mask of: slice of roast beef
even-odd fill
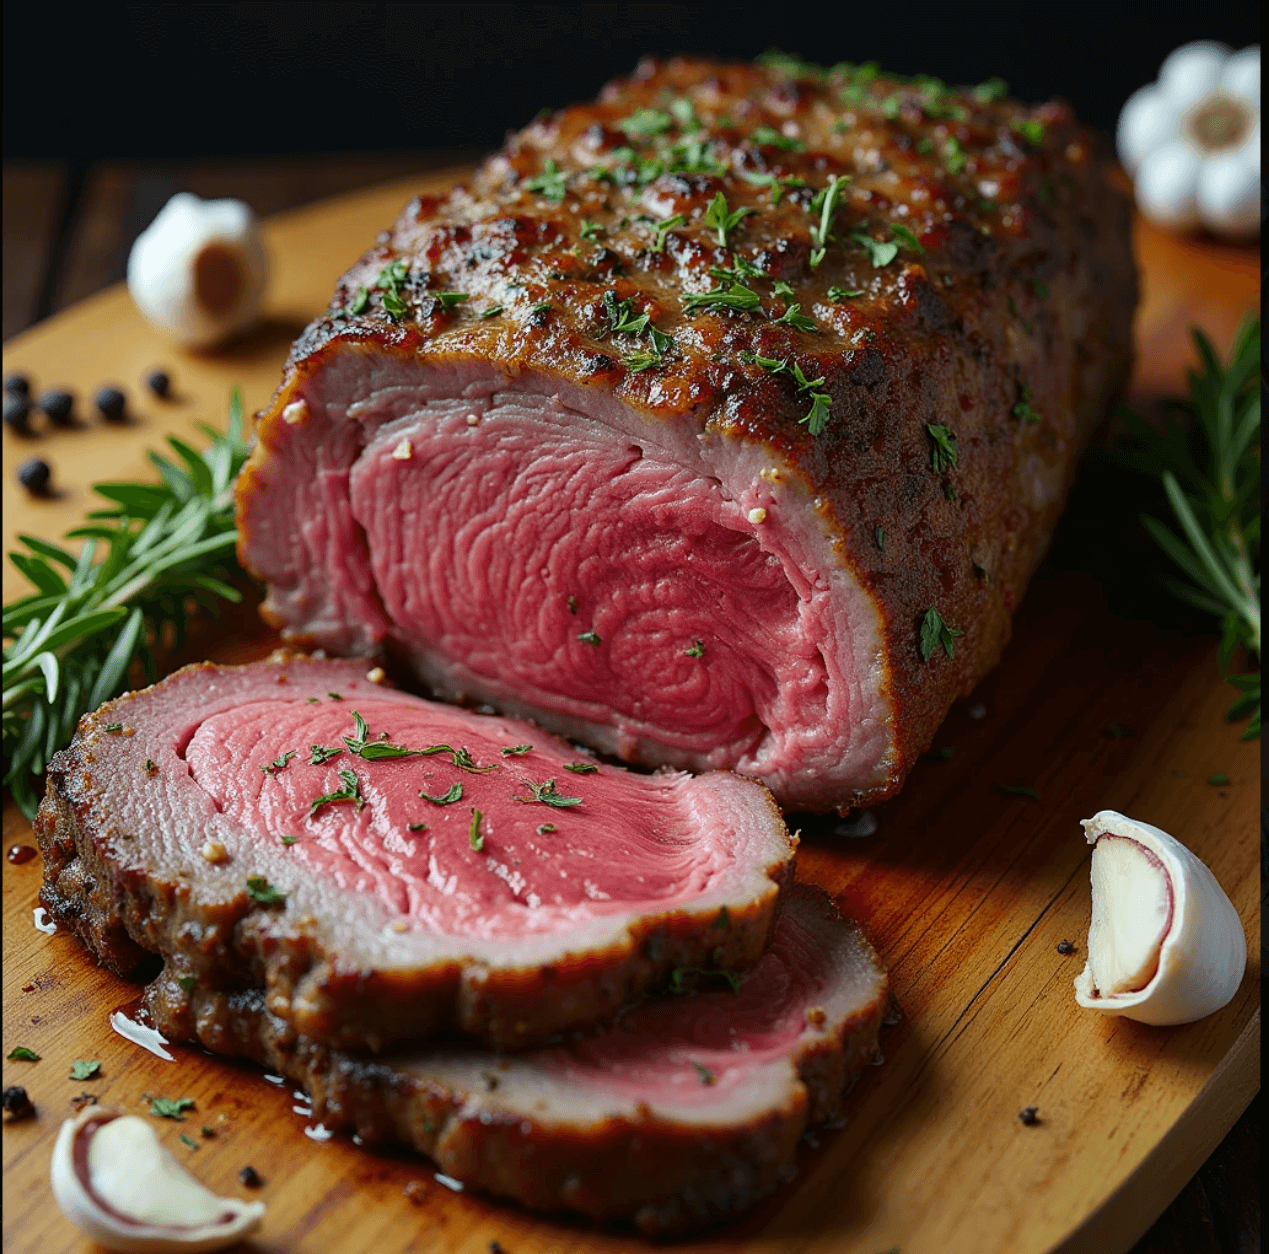
[[[73,743],[53,759],[35,830],[45,858],[44,906],[118,972],[138,971],[149,951],[165,962],[156,995],[179,1002],[201,991],[261,989],[271,1012],[306,1037],[344,1048],[375,1051],[452,1028],[501,1047],[525,1046],[566,1028],[601,1021],[682,966],[748,969],[759,959],[771,932],[783,883],[792,873],[793,843],[766,788],[729,773],[638,775],[582,757],[535,726],[431,703],[371,683],[363,663],[286,656],[244,667],[192,666],[82,718]]]
[[[742,1212],[775,1186],[788,1171],[803,1131],[834,1118],[854,1074],[877,1055],[878,1031],[888,1003],[887,977],[859,928],[843,921],[820,889],[793,886],[768,950],[734,993],[717,977],[683,995],[666,994],[644,1001],[602,1034],[579,1034],[564,1044],[510,1056],[450,1047],[365,1061],[292,1037],[288,1026],[264,1010],[261,996],[200,992],[182,1008],[156,1006],[157,1023],[168,1036],[193,1037],[216,1052],[247,1055],[304,1086],[312,1097],[314,1117],[330,1130],[357,1134],[368,1143],[400,1143],[420,1151],[452,1178],[542,1211],[571,1211],[605,1221],[631,1220],[650,1235],[681,1234]]]
[[[238,489],[241,558],[270,584],[266,613],[290,638],[344,653],[400,657],[436,695],[491,703],[635,763],[730,768],[765,781],[785,806],[823,809],[876,799],[895,791],[957,696],[968,692],[1002,653],[1014,609],[1048,543],[1087,439],[1127,377],[1135,291],[1127,197],[1110,182],[1104,149],[1062,103],[1026,108],[998,91],[782,62],[758,66],[682,60],[647,64],[588,104],[540,117],[450,194],[417,199],[341,281],[332,306],[297,342]]]

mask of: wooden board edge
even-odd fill
[[[1199,1170],[1247,1108],[1260,1088],[1261,1010],[1259,1006],[1202,1090],[1118,1189],[1048,1254],[1127,1254]]]

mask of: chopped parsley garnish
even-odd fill
[[[831,286],[828,290],[829,299],[834,303],[838,303],[864,295],[863,289],[851,289],[839,286]]]
[[[1041,299],[1047,300],[1050,294],[1048,286],[1041,280],[1036,279],[1033,283],[1033,288],[1037,296]]]
[[[905,225],[899,224],[891,224],[890,229],[895,238],[899,241],[902,247],[906,247],[920,254],[924,254],[924,249],[915,233]]]
[[[142,1093],[143,1099],[151,1101],[149,1113],[154,1116],[170,1119],[176,1121],[184,1121],[184,1116],[182,1112],[195,1106],[194,1100],[189,1098],[170,1099],[163,1097],[154,1097],[147,1093]]]
[[[782,323],[790,325],[802,331],[811,332],[818,330],[817,325],[813,318],[800,313],[800,305],[796,303],[790,303],[780,318],[773,320],[777,323]]]
[[[1031,144],[1038,147],[1044,144],[1045,130],[1043,123],[1035,119],[1015,118],[1010,120],[1010,125],[1013,130],[1021,135]]]
[[[555,159],[548,159],[541,173],[525,181],[524,186],[525,190],[537,193],[544,199],[557,204],[562,201],[566,193],[567,175],[560,171]]]
[[[579,233],[581,239],[594,242],[603,230],[602,224],[584,218],[580,224]]]
[[[601,645],[601,637],[594,630],[589,630],[578,634],[577,639],[581,642],[596,646]]]
[[[1207,781],[1210,785],[1218,787],[1228,785],[1230,782],[1229,776],[1222,772],[1217,772],[1209,776]]]
[[[72,1064],[72,1068],[68,1078],[80,1081],[90,1079],[99,1072],[101,1065],[101,1060],[93,1060],[75,1059]]]
[[[808,208],[811,213],[819,212],[820,218],[818,225],[810,229],[812,247],[809,258],[809,264],[812,269],[816,268],[825,256],[842,188],[851,181],[849,176],[833,176],[829,184],[812,199]]]
[[[693,967],[679,967],[672,969],[669,986],[670,993],[680,994],[691,991],[692,985],[684,983],[687,978],[693,976],[725,979],[734,994],[740,989],[740,976],[736,971],[724,968],[708,969]]]
[[[428,825],[423,822],[418,822],[416,823],[411,823],[407,825],[408,830],[412,832],[416,832],[428,830]]]
[[[898,253],[898,244],[891,242],[883,242],[875,240],[872,236],[863,231],[856,231],[851,233],[851,239],[862,246],[867,252],[874,268],[884,267],[894,260]]]
[[[703,642],[698,639],[694,639],[693,644],[685,651],[685,655],[690,657],[697,658],[703,657],[705,652],[705,647]]]
[[[616,125],[627,135],[650,137],[661,134],[670,129],[675,121],[670,113],[661,110],[641,108],[626,118],[619,121]]]
[[[383,293],[382,300],[382,306],[385,312],[394,318],[404,317],[408,312],[408,307],[403,299],[393,291]]]
[[[580,762],[565,763],[563,768],[575,774],[586,775],[597,773],[599,768],[592,763]]]
[[[514,794],[513,799],[529,804],[542,803],[555,808],[569,808],[582,804],[582,798],[565,796],[558,793],[555,779],[551,778],[540,784],[536,784],[529,780],[523,781],[532,794],[528,799]]]
[[[964,632],[947,625],[936,607],[931,606],[927,611],[922,621],[920,629],[919,649],[923,661],[928,663],[940,645],[950,659],[954,656],[954,639],[964,636]]]
[[[681,214],[676,214],[654,224],[655,238],[649,250],[659,253],[665,250],[666,237],[669,231],[686,223],[686,218]]]
[[[727,247],[727,236],[740,222],[744,217],[756,214],[757,210],[750,207],[742,207],[729,212],[727,198],[722,192],[718,192],[702,217],[701,221],[704,226],[715,230],[718,244],[722,247]]]
[[[358,812],[364,807],[364,800],[361,796],[359,782],[354,772],[346,768],[339,771],[339,777],[343,785],[341,789],[318,797],[311,803],[310,818],[314,816],[325,805],[346,802],[353,802]]]
[[[290,835],[280,837],[282,845],[288,847],[298,842],[298,836]]]
[[[494,305],[482,310],[480,316],[482,320],[490,319],[503,313],[503,306],[499,305]]]
[[[256,902],[266,905],[283,904],[286,900],[286,895],[269,883],[268,879],[262,876],[254,876],[248,878],[245,883],[248,893]]]
[[[997,785],[1001,791],[1009,795],[1020,796],[1035,800],[1038,803],[1041,799],[1038,793],[1034,788],[1023,786]]]
[[[794,137],[788,137],[771,127],[763,126],[755,129],[750,136],[751,141],[759,145],[775,147],[786,151],[799,152],[805,151],[805,143],[801,140]]]
[[[1033,424],[1041,421],[1041,414],[1031,405],[1032,393],[1031,388],[1024,383],[1020,388],[1020,399],[1012,408],[1012,414],[1026,424]]]
[[[199,1148],[198,1144],[187,1135],[183,1133],[179,1135],[179,1140],[191,1150],[196,1150]]]
[[[334,746],[325,746],[314,744],[310,746],[310,755],[309,764],[320,765],[344,752],[342,748]]]
[[[111,733],[117,733],[122,731],[124,726],[122,722],[117,722],[113,723],[105,724],[104,730]]]
[[[484,833],[480,830],[483,817],[482,812],[478,809],[473,808],[471,822],[469,826],[469,843],[472,850],[481,851],[484,846]]]
[[[747,312],[761,311],[760,295],[738,282],[734,281],[706,293],[689,293],[682,296],[682,303],[685,310],[692,310],[717,306]]]
[[[10,1060],[15,1060],[35,1062],[40,1060],[41,1056],[36,1053],[27,1047],[21,1046],[16,1046],[8,1053],[7,1058]]]
[[[570,595],[566,597],[566,604],[571,614],[577,614],[578,610],[578,603],[575,596]]]
[[[955,435],[948,426],[927,424],[926,429],[931,439],[931,453],[932,467],[936,473],[948,467],[958,468],[958,449]]]
[[[463,793],[463,787],[461,782],[454,782],[444,795],[435,796],[423,791],[418,792],[420,797],[438,806],[448,805],[461,800]]]
[[[501,752],[502,756],[507,757],[520,757],[530,752],[533,746],[527,743],[509,747],[502,747]]]
[[[287,751],[277,757],[270,763],[261,767],[262,772],[268,775],[272,775],[277,771],[286,767],[290,760],[296,756],[296,751]]]
[[[636,316],[633,307],[633,302],[630,298],[618,301],[615,291],[609,290],[604,293],[603,308],[609,319],[609,331],[615,334],[642,335],[650,325],[650,315],[645,312]]]
[[[191,992],[195,985],[195,979],[191,976],[179,976],[176,981],[183,991],[187,993]]]
[[[878,548],[884,555],[885,552],[885,529],[878,525],[875,530],[875,541]]]
[[[429,293],[432,299],[438,301],[445,312],[451,311],[458,305],[470,299],[469,293],[448,292],[435,292]]]
[[[348,307],[349,314],[354,315],[359,315],[365,310],[369,302],[369,291],[365,286],[359,287]]]
[[[553,833],[558,830],[555,824],[545,823],[538,826],[536,830],[537,834],[542,835]]]
[[[812,409],[798,421],[808,426],[811,435],[818,436],[824,431],[830,415],[832,397],[821,389],[825,381],[823,377],[812,380],[808,380],[798,364],[786,359],[766,358],[755,354],[741,353],[742,360],[756,364],[769,373],[789,375],[794,379],[798,393],[809,393],[812,403]]]
[[[933,140],[928,137],[925,137],[918,141],[916,148],[917,153],[923,155],[927,155],[933,152],[934,148]]]
[[[958,141],[954,137],[947,140],[943,149],[945,161],[948,171],[953,174],[960,174],[965,169],[968,159]]]
[[[715,1074],[712,1070],[700,1063],[694,1060],[690,1060],[702,1084],[707,1086],[715,1083],[716,1078]]]
[[[331,700],[341,701],[344,699],[342,695],[336,692],[328,691],[326,695]]]
[[[988,103],[1005,99],[1009,93],[1009,84],[1000,77],[994,77],[972,88],[971,93],[975,100],[982,103]]]
[[[542,315],[550,311],[552,308],[551,302],[540,302],[533,305],[531,311],[533,315],[538,316]]]
[[[669,108],[675,119],[683,130],[690,131],[699,129],[700,123],[695,113],[693,103],[689,98],[680,97],[675,99],[670,103]]]
[[[147,758],[143,765],[143,770],[146,775],[151,776],[158,774],[158,768],[152,759]]]

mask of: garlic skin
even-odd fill
[[[1224,1007],[1237,994],[1246,966],[1246,938],[1238,914],[1213,874],[1188,848],[1160,829],[1107,809],[1082,822],[1088,843],[1094,846],[1092,869],[1093,903],[1085,969],[1074,982],[1077,1003],[1086,1008],[1154,1025],[1173,1025],[1196,1021]]]
[[[1255,45],[1235,53],[1219,43],[1202,41],[1179,47],[1164,62],[1157,81],[1134,92],[1121,110],[1116,138],[1120,159],[1134,179],[1137,205],[1144,216],[1167,230],[1188,231],[1204,227],[1215,235],[1232,240],[1256,239],[1260,228],[1260,50]]]
[[[255,216],[245,202],[229,199],[204,201],[187,192],[173,196],[146,230],[134,241],[128,261],[126,286],[145,319],[177,343],[189,348],[211,348],[251,326],[259,320],[269,265]]]
[[[119,1116],[93,1105],[63,1124],[53,1151],[50,1174],[54,1196],[60,1208],[75,1226],[107,1249],[125,1254],[199,1254],[232,1246],[258,1228],[265,1211],[264,1203],[216,1196],[188,1172],[161,1144],[153,1128],[140,1116]],[[76,1165],[77,1150],[92,1187],[87,1188]]]

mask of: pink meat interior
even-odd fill
[[[545,1058],[569,1080],[588,1083],[601,1082],[605,1089],[664,1106],[714,1101],[743,1086],[761,1065],[789,1056],[804,1034],[816,1032],[807,1022],[807,1011],[827,998],[838,966],[825,952],[823,929],[811,930],[791,903],[782,915],[771,946],[734,993],[719,981],[705,987],[712,990],[683,996],[666,995],[644,1001],[599,1036],[545,1053]]]
[[[524,756],[503,756],[511,741],[465,731],[457,745],[453,723],[437,723],[424,706],[360,695],[353,701],[256,700],[201,721],[183,751],[192,776],[223,813],[266,841],[295,837],[287,853],[320,877],[350,892],[374,895],[417,926],[454,935],[500,935],[553,930],[565,922],[626,912],[633,906],[663,909],[691,903],[730,867],[729,846],[694,810],[684,776],[637,776],[602,764],[594,774],[576,774],[565,768],[578,757],[543,733]],[[354,735],[354,707],[367,722],[371,742],[387,732],[389,742],[417,749],[440,743],[467,750],[473,763],[496,769],[476,772],[455,765],[449,753],[370,762],[345,750],[322,764],[312,764],[312,745],[344,748],[342,737]],[[353,769],[364,805],[343,801],[310,812],[315,799],[344,789],[339,771]],[[560,796],[582,798],[578,806],[559,808],[525,798],[551,778]],[[462,786],[461,801],[435,805],[419,793],[443,798],[454,785]],[[473,849],[470,834],[476,809],[484,848]],[[292,750],[295,754],[281,769],[262,769]]]
[[[547,398],[507,394],[414,414],[379,427],[350,466],[347,491],[351,518],[367,549],[377,604],[428,680],[449,694],[466,690],[556,714],[559,728],[589,722],[614,727],[614,749],[631,759],[647,758],[638,745],[656,744],[650,759],[692,767],[729,766],[760,775],[753,765],[772,752],[771,733],[791,737],[787,768],[796,772],[799,756],[843,734],[828,711],[830,681],[824,656],[836,656],[832,622],[823,612],[823,594],[780,554],[780,516],[758,525],[748,519],[751,502],[729,498],[718,480],[576,414],[563,415]]]

